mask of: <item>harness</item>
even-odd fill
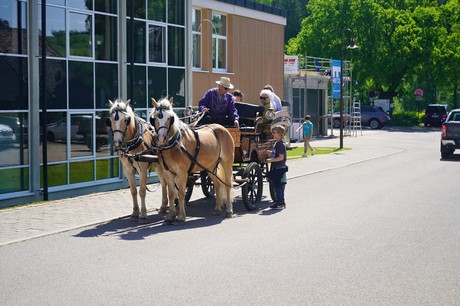
[[[129,117],[134,119],[137,126],[137,130],[136,134],[132,140],[126,140],[125,135],[128,128],[127,124],[124,131],[118,129],[112,130],[112,134],[117,132],[123,134],[124,146],[125,147],[117,149],[121,154],[127,158],[130,163],[134,168],[134,161],[142,161],[139,157],[147,153],[151,153],[155,151],[153,147],[148,148],[142,152],[134,154],[128,153],[140,147],[144,142],[143,136],[144,134],[144,127],[143,122],[145,121],[137,116]],[[124,114],[129,115],[127,108],[123,108],[119,106],[110,113],[115,113],[114,120],[117,121],[119,120],[119,112]],[[148,124],[148,131],[153,133],[153,128]],[[148,163],[151,164],[151,162]]]

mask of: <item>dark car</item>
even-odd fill
[[[424,116],[423,121],[425,127],[430,126],[441,126],[447,117],[447,106],[442,104],[431,104],[426,107]]]
[[[441,148],[440,146],[441,154],[441,158],[445,159],[449,158],[454,152],[456,150],[460,149],[460,109],[453,109],[449,114],[445,121],[442,123],[441,142]]]
[[[361,124],[369,126],[372,129],[379,129],[383,127],[387,123],[391,121],[391,119],[388,113],[384,111],[381,107],[376,106],[362,105],[361,108]],[[336,111],[333,116],[333,128],[340,128],[340,114]],[[345,120],[351,120],[349,115],[345,113]]]

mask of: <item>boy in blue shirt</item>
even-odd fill
[[[311,119],[310,115],[306,115],[305,117],[305,121],[300,125],[296,131],[297,132],[302,128],[304,129],[303,130],[304,152],[303,157],[307,157],[307,149],[310,148],[312,157],[314,154],[314,150],[312,146],[310,144],[311,138],[312,140],[313,128],[313,123],[309,120]]]

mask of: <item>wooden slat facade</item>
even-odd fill
[[[277,95],[283,100],[284,94],[284,34],[285,26],[261,20],[228,14],[227,19],[227,73],[212,73],[212,38],[211,25],[207,22],[202,22],[202,71],[193,70],[193,106],[197,107],[199,101],[207,90],[216,86],[215,80],[219,80],[222,75],[230,78],[236,89],[242,90],[244,94],[244,101],[248,103],[260,104],[259,94],[264,85],[268,84],[272,85]],[[208,9],[202,9],[202,19],[212,20],[212,11]]]

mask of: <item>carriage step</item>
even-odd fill
[[[133,158],[137,161],[142,162],[158,162],[158,156],[156,155],[137,155]]]

